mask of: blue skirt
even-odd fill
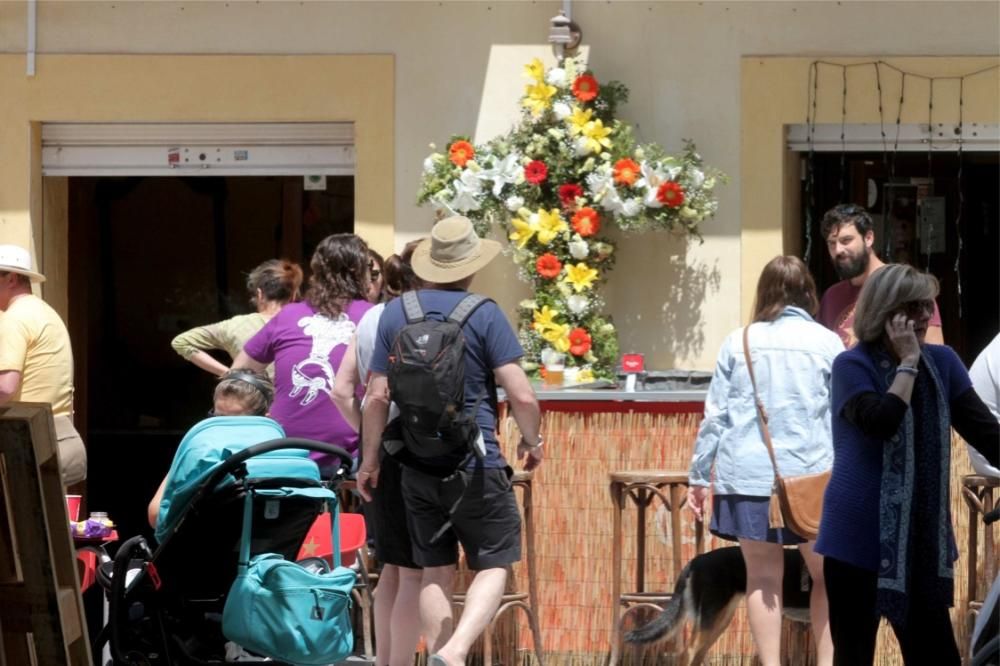
[[[773,529],[768,525],[769,497],[752,496],[733,494],[713,495],[713,511],[709,529],[712,534],[726,540],[737,541],[741,538],[756,541],[767,542],[785,545],[799,545],[806,541],[787,528]]]

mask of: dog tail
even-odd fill
[[[674,591],[663,611],[649,623],[625,634],[625,641],[631,643],[649,643],[671,636],[682,627],[686,608],[685,592],[690,574],[690,563],[684,567],[675,586]]]

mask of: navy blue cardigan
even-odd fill
[[[870,345],[861,343],[835,358],[832,375],[832,422],[834,457],[831,479],[824,499],[824,508],[816,552],[871,571],[877,571],[879,563],[879,503],[883,450],[882,440],[876,434],[867,434],[846,416],[845,407],[855,398],[867,393],[882,394],[880,374],[890,385],[897,365],[887,360],[876,362]],[[981,436],[982,429],[970,424],[964,416],[969,413],[968,409],[956,408],[959,400],[976,399],[966,368],[950,347],[939,345],[923,345],[922,352],[931,356],[940,375],[948,403],[952,406],[952,424],[959,433],[990,459],[996,459],[999,445],[995,433],[985,438]],[[952,526],[948,521],[949,542],[954,545]]]

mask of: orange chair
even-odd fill
[[[362,515],[355,513],[341,513],[339,517],[340,523],[340,554],[342,566],[355,568],[357,572],[357,580],[351,594],[360,610],[362,625],[362,634],[366,658],[373,659],[374,653],[372,635],[372,588],[363,551],[367,542],[366,526]],[[323,559],[332,566],[333,562],[332,532],[329,512],[324,512],[317,517],[306,536],[298,554],[298,560],[314,557]]]

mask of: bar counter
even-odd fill
[[[539,385],[536,392],[543,409],[541,431],[545,441],[545,459],[534,478],[534,507],[541,633],[548,666],[605,666],[610,652],[612,508],[608,472],[627,470],[687,470],[702,417],[706,390],[658,390],[629,392],[612,389],[548,389]],[[971,472],[963,444],[956,436],[952,459],[952,515],[961,556],[955,567],[955,610],[957,639],[967,643],[964,618],[968,520],[960,489],[962,476]],[[670,513],[655,502],[647,514],[646,591],[673,590]],[[708,656],[708,664],[749,665],[756,662],[745,611],[742,607]],[[811,639],[801,625],[785,621],[783,653],[788,663],[807,665],[815,663]],[[624,542],[623,573],[624,590],[634,585],[636,514],[634,507],[625,511],[623,525]],[[520,435],[512,418],[502,403],[499,440],[510,465],[520,467],[514,452]],[[902,664],[894,637],[882,627],[876,660],[879,665]],[[647,651],[627,649],[621,654],[625,664],[654,663],[667,647],[660,644]],[[694,557],[694,521],[685,509],[682,522],[682,562]],[[520,620],[517,630],[521,659],[517,663],[532,664],[529,625]],[[527,590],[526,567],[521,563],[514,568],[516,589]],[[705,530],[705,550],[733,544],[716,539]]]

